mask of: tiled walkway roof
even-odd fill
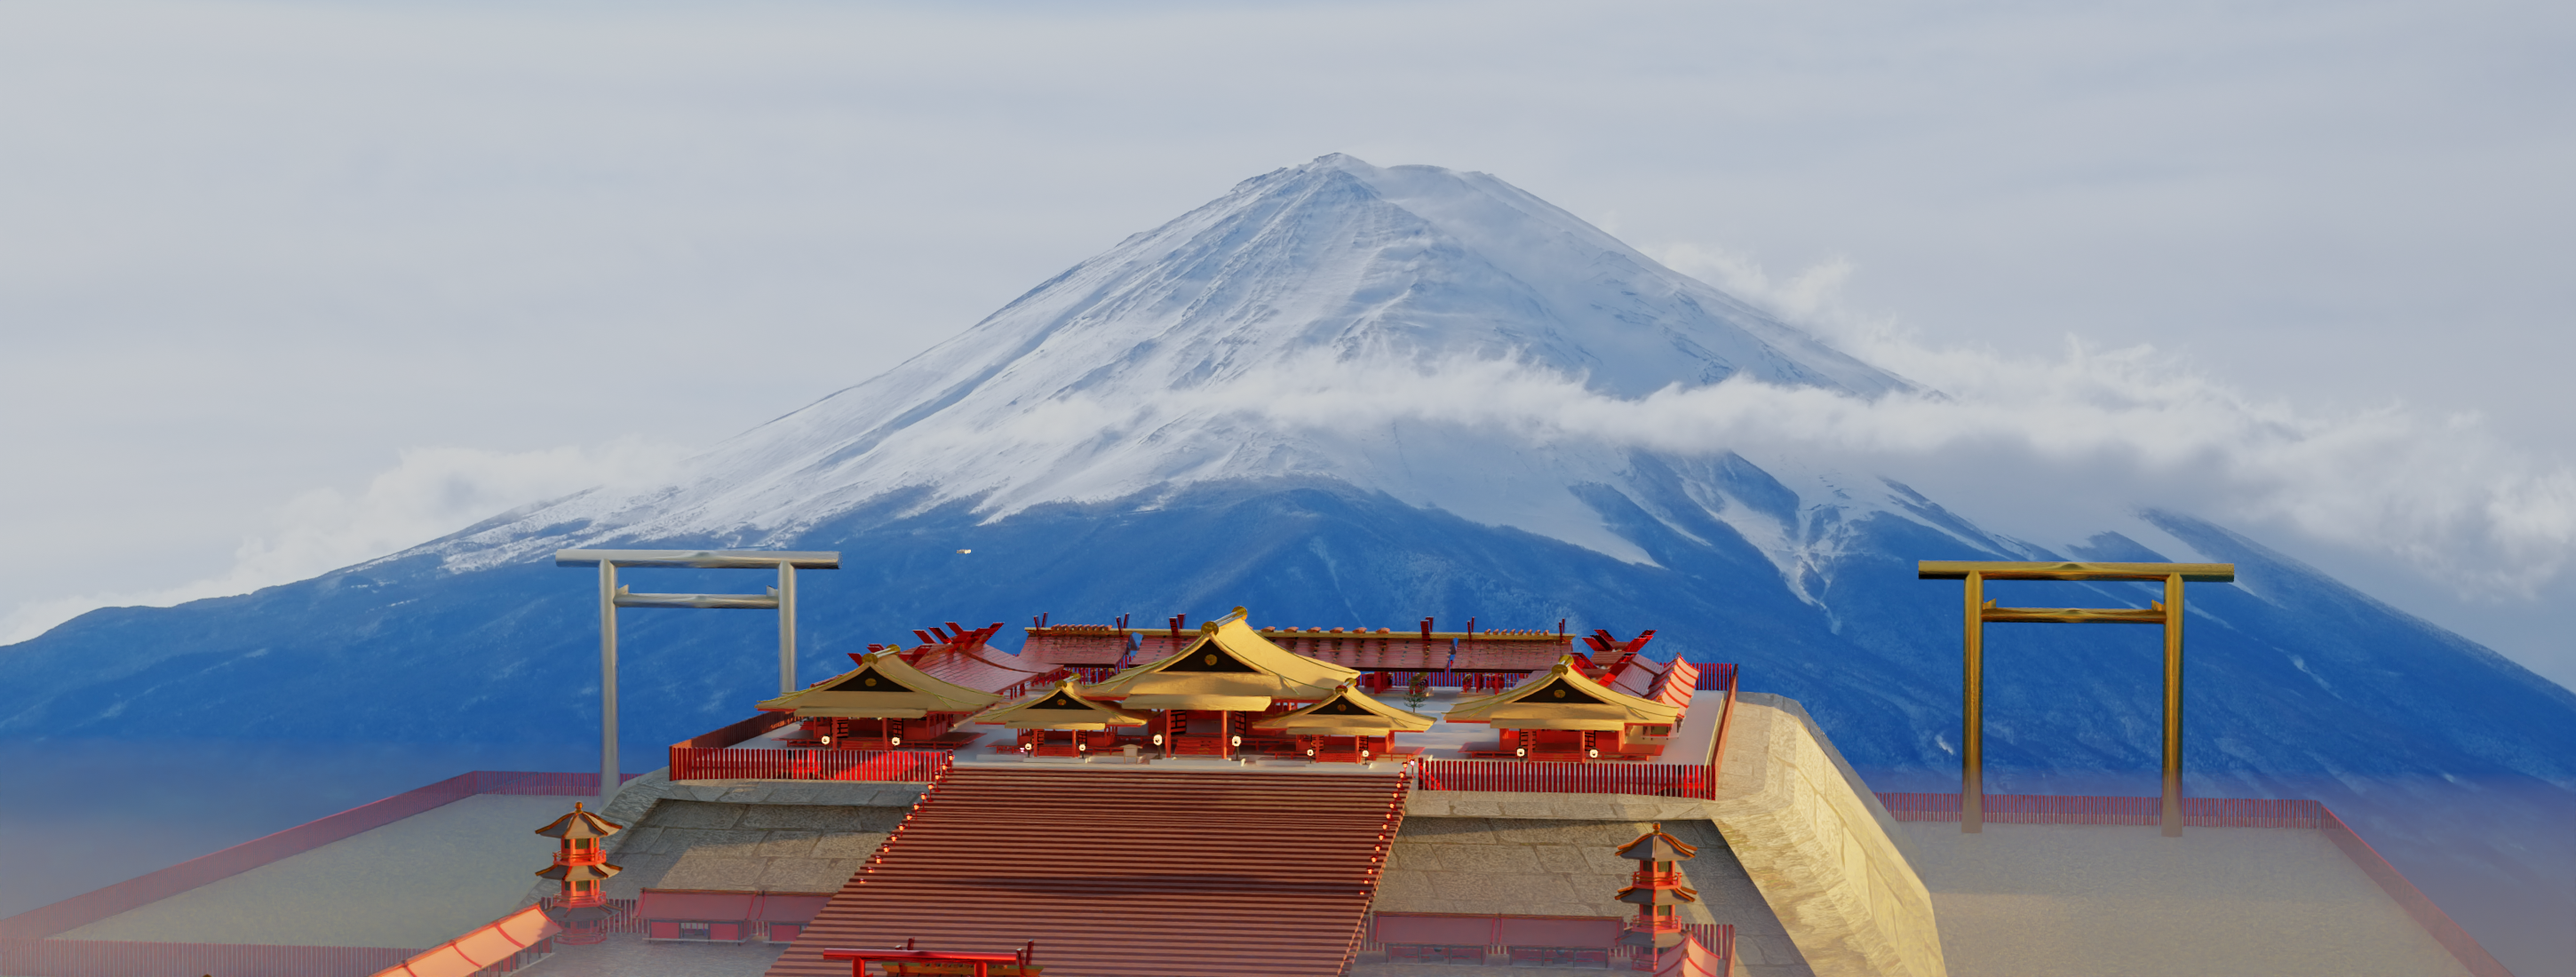
[[[846,975],[848,966],[819,959],[825,947],[898,947],[910,938],[922,949],[1005,950],[1033,940],[1048,977],[1145,977],[1236,973],[1337,975],[1356,945],[1403,807],[1403,777],[1388,775],[1276,775],[1245,773],[984,770],[961,766],[933,789],[866,870],[846,885],[769,972],[770,977]]]

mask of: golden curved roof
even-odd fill
[[[585,810],[583,802],[575,801],[571,812],[532,833],[553,838],[602,838],[622,831],[623,827],[600,817],[595,813]]]
[[[1418,732],[1429,729],[1437,720],[1381,703],[1350,684],[1343,684],[1331,698],[1292,712],[1253,723],[1253,729],[1285,732],[1294,735],[1317,735],[1340,736],[1360,735],[1383,736],[1399,731]]]
[[[1331,697],[1339,686],[1357,678],[1359,671],[1288,652],[1267,640],[1247,624],[1243,607],[1224,618],[1202,625],[1200,635],[1180,651],[1121,672],[1087,689],[1092,696],[1117,700],[1126,709],[1216,709],[1246,711],[1267,709],[1273,700],[1316,701]]]
[[[758,708],[765,711],[792,711],[799,717],[882,718],[919,718],[934,712],[977,712],[1004,700],[1000,695],[963,686],[928,675],[891,649],[857,656],[860,667],[804,689],[758,703]]]
[[[1091,699],[1084,695],[1077,680],[1067,678],[1045,693],[1013,703],[995,706],[965,721],[971,723],[1005,726],[1018,729],[1080,730],[1098,731],[1113,726],[1144,726],[1150,717]]]
[[[1566,656],[1543,675],[1534,677],[1498,694],[1460,702],[1445,713],[1444,721],[1486,723],[1503,727],[1527,729],[1617,730],[1631,724],[1671,724],[1678,721],[1682,708],[1610,689],[1584,675],[1572,656]]]

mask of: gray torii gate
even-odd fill
[[[779,625],[779,681],[782,695],[796,690],[795,645],[796,569],[839,569],[840,553],[828,551],[736,551],[564,549],[555,554],[557,566],[594,566],[598,567],[601,641],[602,774],[601,785],[602,809],[619,788],[616,609],[623,607],[777,610]],[[764,594],[636,594],[617,584],[617,568],[776,569],[778,583]]]

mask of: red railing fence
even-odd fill
[[[767,779],[910,782],[930,782],[954,760],[945,750],[901,750],[881,751],[822,748],[695,748],[675,745],[670,748],[670,778],[674,781],[713,779]]]
[[[1694,686],[1695,691],[1734,691],[1738,665],[1734,663],[1709,663],[1693,662],[1694,666],[1699,670]]]
[[[2321,831],[2421,927],[2457,959],[2475,977],[2511,977],[2510,972],[2462,928],[2332,812],[2321,808]]]
[[[0,972],[17,977],[169,977],[176,974],[240,974],[264,977],[362,977],[401,963],[420,951],[413,949],[319,946],[286,946],[29,939],[0,941]]]
[[[92,923],[138,907],[297,854],[383,826],[475,794],[486,793],[554,796],[590,796],[598,794],[597,773],[542,773],[503,771],[473,771],[312,821],[147,874],[0,920],[0,940],[42,938]]]
[[[1989,795],[1985,795],[1986,821],[1998,823],[2043,824],[2154,825],[2161,824],[2161,798],[2058,795]],[[2187,798],[2182,799],[2185,826],[2264,828],[2320,828],[2327,813],[2322,802],[2302,799]],[[1961,818],[1958,794],[1882,792],[1876,794],[1895,820],[1953,822]]]
[[[1707,799],[1714,796],[1710,766],[1698,765],[1632,763],[1450,760],[1419,760],[1415,766],[1415,788],[1436,791],[1491,791],[1644,795]]]

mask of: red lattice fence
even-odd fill
[[[676,745],[670,748],[670,779],[677,781],[709,779],[759,779],[930,782],[953,761],[948,751],[879,751],[824,748],[696,748]]]
[[[347,977],[370,974],[401,963],[420,951],[413,949],[358,947],[40,940],[0,940],[0,972],[19,977],[165,977],[176,974],[241,974],[265,977]]]
[[[1615,762],[1576,763],[1524,761],[1426,760],[1417,761],[1416,789],[1443,791],[1492,791],[1642,795],[1699,798],[1712,798],[1713,777],[1709,766]]]
[[[2156,797],[2130,797],[1987,794],[1984,798],[1985,819],[1988,823],[2161,825],[2161,799]],[[2186,798],[2182,799],[2185,826],[2267,828],[2320,828],[2327,814],[2321,801],[2297,799]],[[1952,793],[1877,793],[1877,797],[1897,821],[1955,822],[1960,819],[1959,795]]]

